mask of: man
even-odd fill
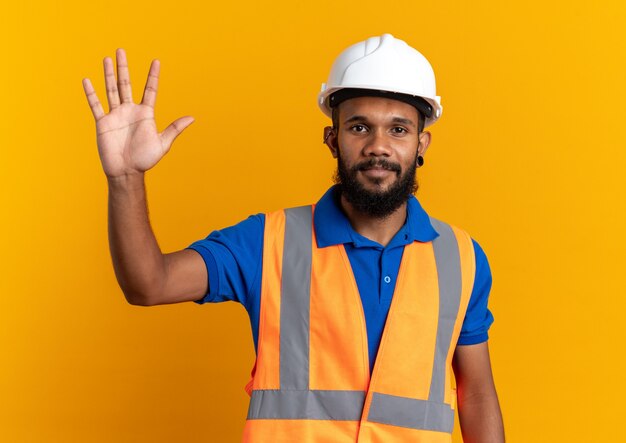
[[[389,34],[352,45],[337,58],[319,97],[320,107],[334,122],[324,129],[324,141],[338,162],[336,183],[316,204],[253,216],[230,228],[218,231],[180,251],[162,255],[149,224],[145,200],[144,173],[161,159],[176,138],[194,119],[182,116],[159,134],[153,118],[159,71],[159,60],[153,60],[141,104],[133,104],[125,52],[117,50],[117,83],[110,57],[103,60],[110,113],[105,114],[88,78],[82,82],[96,122],[98,148],[109,188],[109,225],[110,247],[117,279],[129,303],[144,306],[189,301],[200,303],[233,300],[243,303],[250,315],[257,358],[247,390],[251,398],[243,439],[252,442],[450,442],[456,401],[463,434],[466,442],[504,442],[503,424],[491,372],[486,333],[493,319],[487,307],[491,278],[487,260],[479,245],[463,231],[428,216],[414,196],[416,168],[422,166],[432,135],[423,129],[438,120],[442,110],[431,65],[419,52]]]

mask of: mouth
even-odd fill
[[[399,176],[401,167],[399,165],[382,160],[377,161],[369,161],[362,164],[358,165],[357,170],[367,177],[376,178],[380,179],[388,176],[394,173]]]
[[[374,166],[372,167],[361,168],[360,170],[365,176],[375,178],[383,178],[395,172],[393,170],[380,166]]]

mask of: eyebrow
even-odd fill
[[[410,126],[417,127],[417,126],[412,120],[401,117],[395,116],[392,118],[392,122],[406,125]],[[345,121],[344,124],[346,124],[354,122],[366,122],[368,121],[367,117],[360,115],[354,115]]]

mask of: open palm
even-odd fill
[[[117,60],[117,82],[115,77],[112,60],[108,56],[103,60],[109,111],[106,115],[89,79],[83,79],[83,88],[96,122],[97,142],[99,154],[105,174],[109,177],[117,177],[125,175],[144,172],[153,167],[169,150],[175,138],[195,120],[189,116],[179,118],[170,124],[163,132],[159,133],[154,118],[154,108],[157,92],[160,63],[157,59],[152,61],[141,104],[133,104],[127,59],[123,49],[118,49],[116,54]]]

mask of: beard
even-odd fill
[[[359,163],[348,169],[342,160],[338,150],[338,159],[337,170],[334,177],[334,181],[338,186],[341,193],[356,210],[375,218],[383,219],[389,216],[405,203],[418,189],[418,184],[416,180],[417,156],[405,173],[401,175],[401,165],[382,159],[372,159]],[[385,191],[369,191],[357,180],[357,173],[362,170],[366,170],[374,166],[378,166],[396,173],[397,180]],[[378,179],[373,182],[379,184],[383,179]]]

